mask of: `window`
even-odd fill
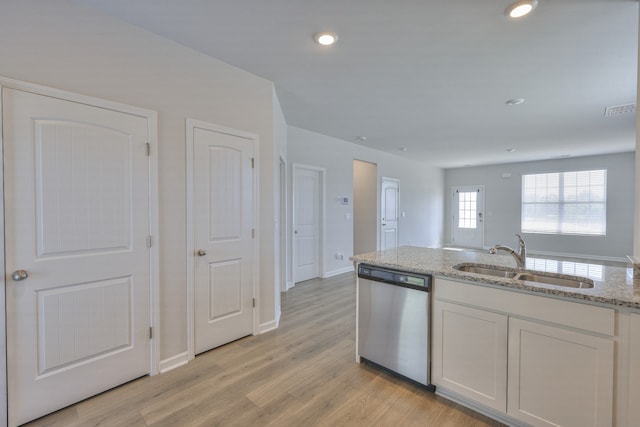
[[[459,210],[458,215],[459,221],[458,228],[469,228],[474,229],[476,228],[477,204],[477,192],[459,192]]]
[[[521,224],[522,232],[531,233],[587,235],[606,235],[606,170],[591,170],[589,171],[565,172],[526,175],[522,175],[522,211]]]

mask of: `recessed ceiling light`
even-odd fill
[[[336,33],[332,32],[321,32],[316,34],[315,34],[314,38],[317,43],[324,46],[329,46],[333,44],[338,40],[338,36]]]
[[[507,152],[512,153],[516,151],[516,148],[509,148],[505,150]]]
[[[506,102],[507,105],[519,105],[523,103],[524,103],[524,98],[513,98],[515,99],[510,99],[507,101]]]
[[[538,0],[523,0],[512,4],[505,9],[505,15],[506,15],[512,18],[519,18],[524,16],[528,14],[534,10],[538,4]]]
[[[367,138],[366,136],[359,136],[355,138],[357,139],[356,140],[363,143],[366,142]]]

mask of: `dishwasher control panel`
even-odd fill
[[[429,291],[431,280],[431,276],[425,275],[412,274],[410,273],[370,266],[365,264],[358,267],[358,277],[380,282],[417,289]]]

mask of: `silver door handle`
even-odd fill
[[[20,281],[25,280],[28,276],[28,272],[25,270],[17,270],[13,272],[11,278],[15,281]]]
[[[197,251],[197,255],[200,256],[205,256],[207,254],[206,250],[202,249],[200,249]]]
[[[294,234],[298,234],[298,230],[294,230]]]

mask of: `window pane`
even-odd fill
[[[477,192],[458,192],[458,228],[468,228],[475,229],[477,226],[476,222],[477,214]]]
[[[597,235],[606,235],[606,170],[584,171],[544,174],[522,175],[522,220],[521,224],[523,232]]]

